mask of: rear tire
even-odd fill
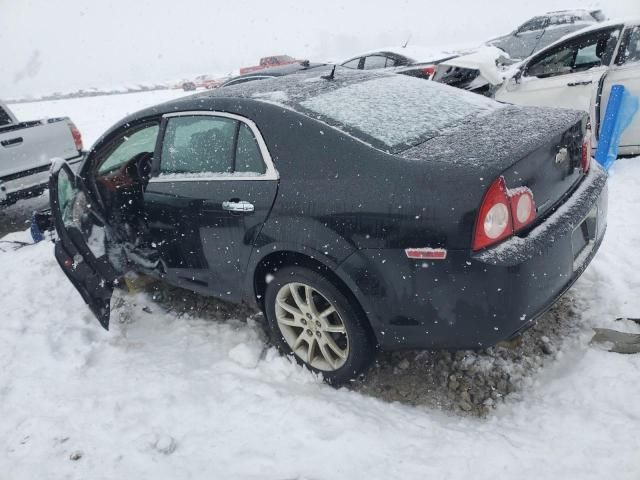
[[[297,362],[322,375],[327,383],[337,386],[356,377],[370,366],[375,354],[375,341],[364,315],[358,306],[351,301],[329,280],[317,272],[301,267],[285,267],[275,273],[265,292],[265,315],[267,319],[271,341],[283,354],[293,355]]]

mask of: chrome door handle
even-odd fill
[[[593,83],[590,79],[589,81],[573,82],[567,83],[567,86],[572,87],[577,86],[588,85]]]
[[[224,201],[222,204],[222,209],[233,212],[246,213],[252,212],[256,209],[253,204],[247,201]]]

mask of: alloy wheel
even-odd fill
[[[323,371],[335,371],[343,366],[349,356],[349,340],[345,324],[332,302],[327,299],[322,293],[310,286],[302,283],[292,282],[282,286],[276,295],[275,310],[277,323],[285,341],[294,353],[302,360],[313,368]]]

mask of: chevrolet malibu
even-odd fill
[[[381,72],[371,73],[338,68],[334,73],[310,71],[275,79],[227,87],[149,108],[123,119],[95,143],[77,174],[62,161],[53,163],[50,188],[53,217],[58,236],[54,253],[60,265],[105,329],[109,326],[110,300],[114,286],[127,271],[150,275],[180,287],[233,302],[250,304],[263,310],[274,345],[335,385],[366,371],[377,349],[483,348],[520,335],[572,285],[589,263],[600,245],[606,226],[606,173],[590,160],[588,118],[578,111],[509,106],[437,83]]]

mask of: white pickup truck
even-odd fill
[[[0,102],[0,205],[12,204],[19,199],[40,194],[47,186],[51,159],[55,157],[65,158],[70,164],[77,164],[83,157],[81,134],[68,117],[19,122],[6,105]]]

